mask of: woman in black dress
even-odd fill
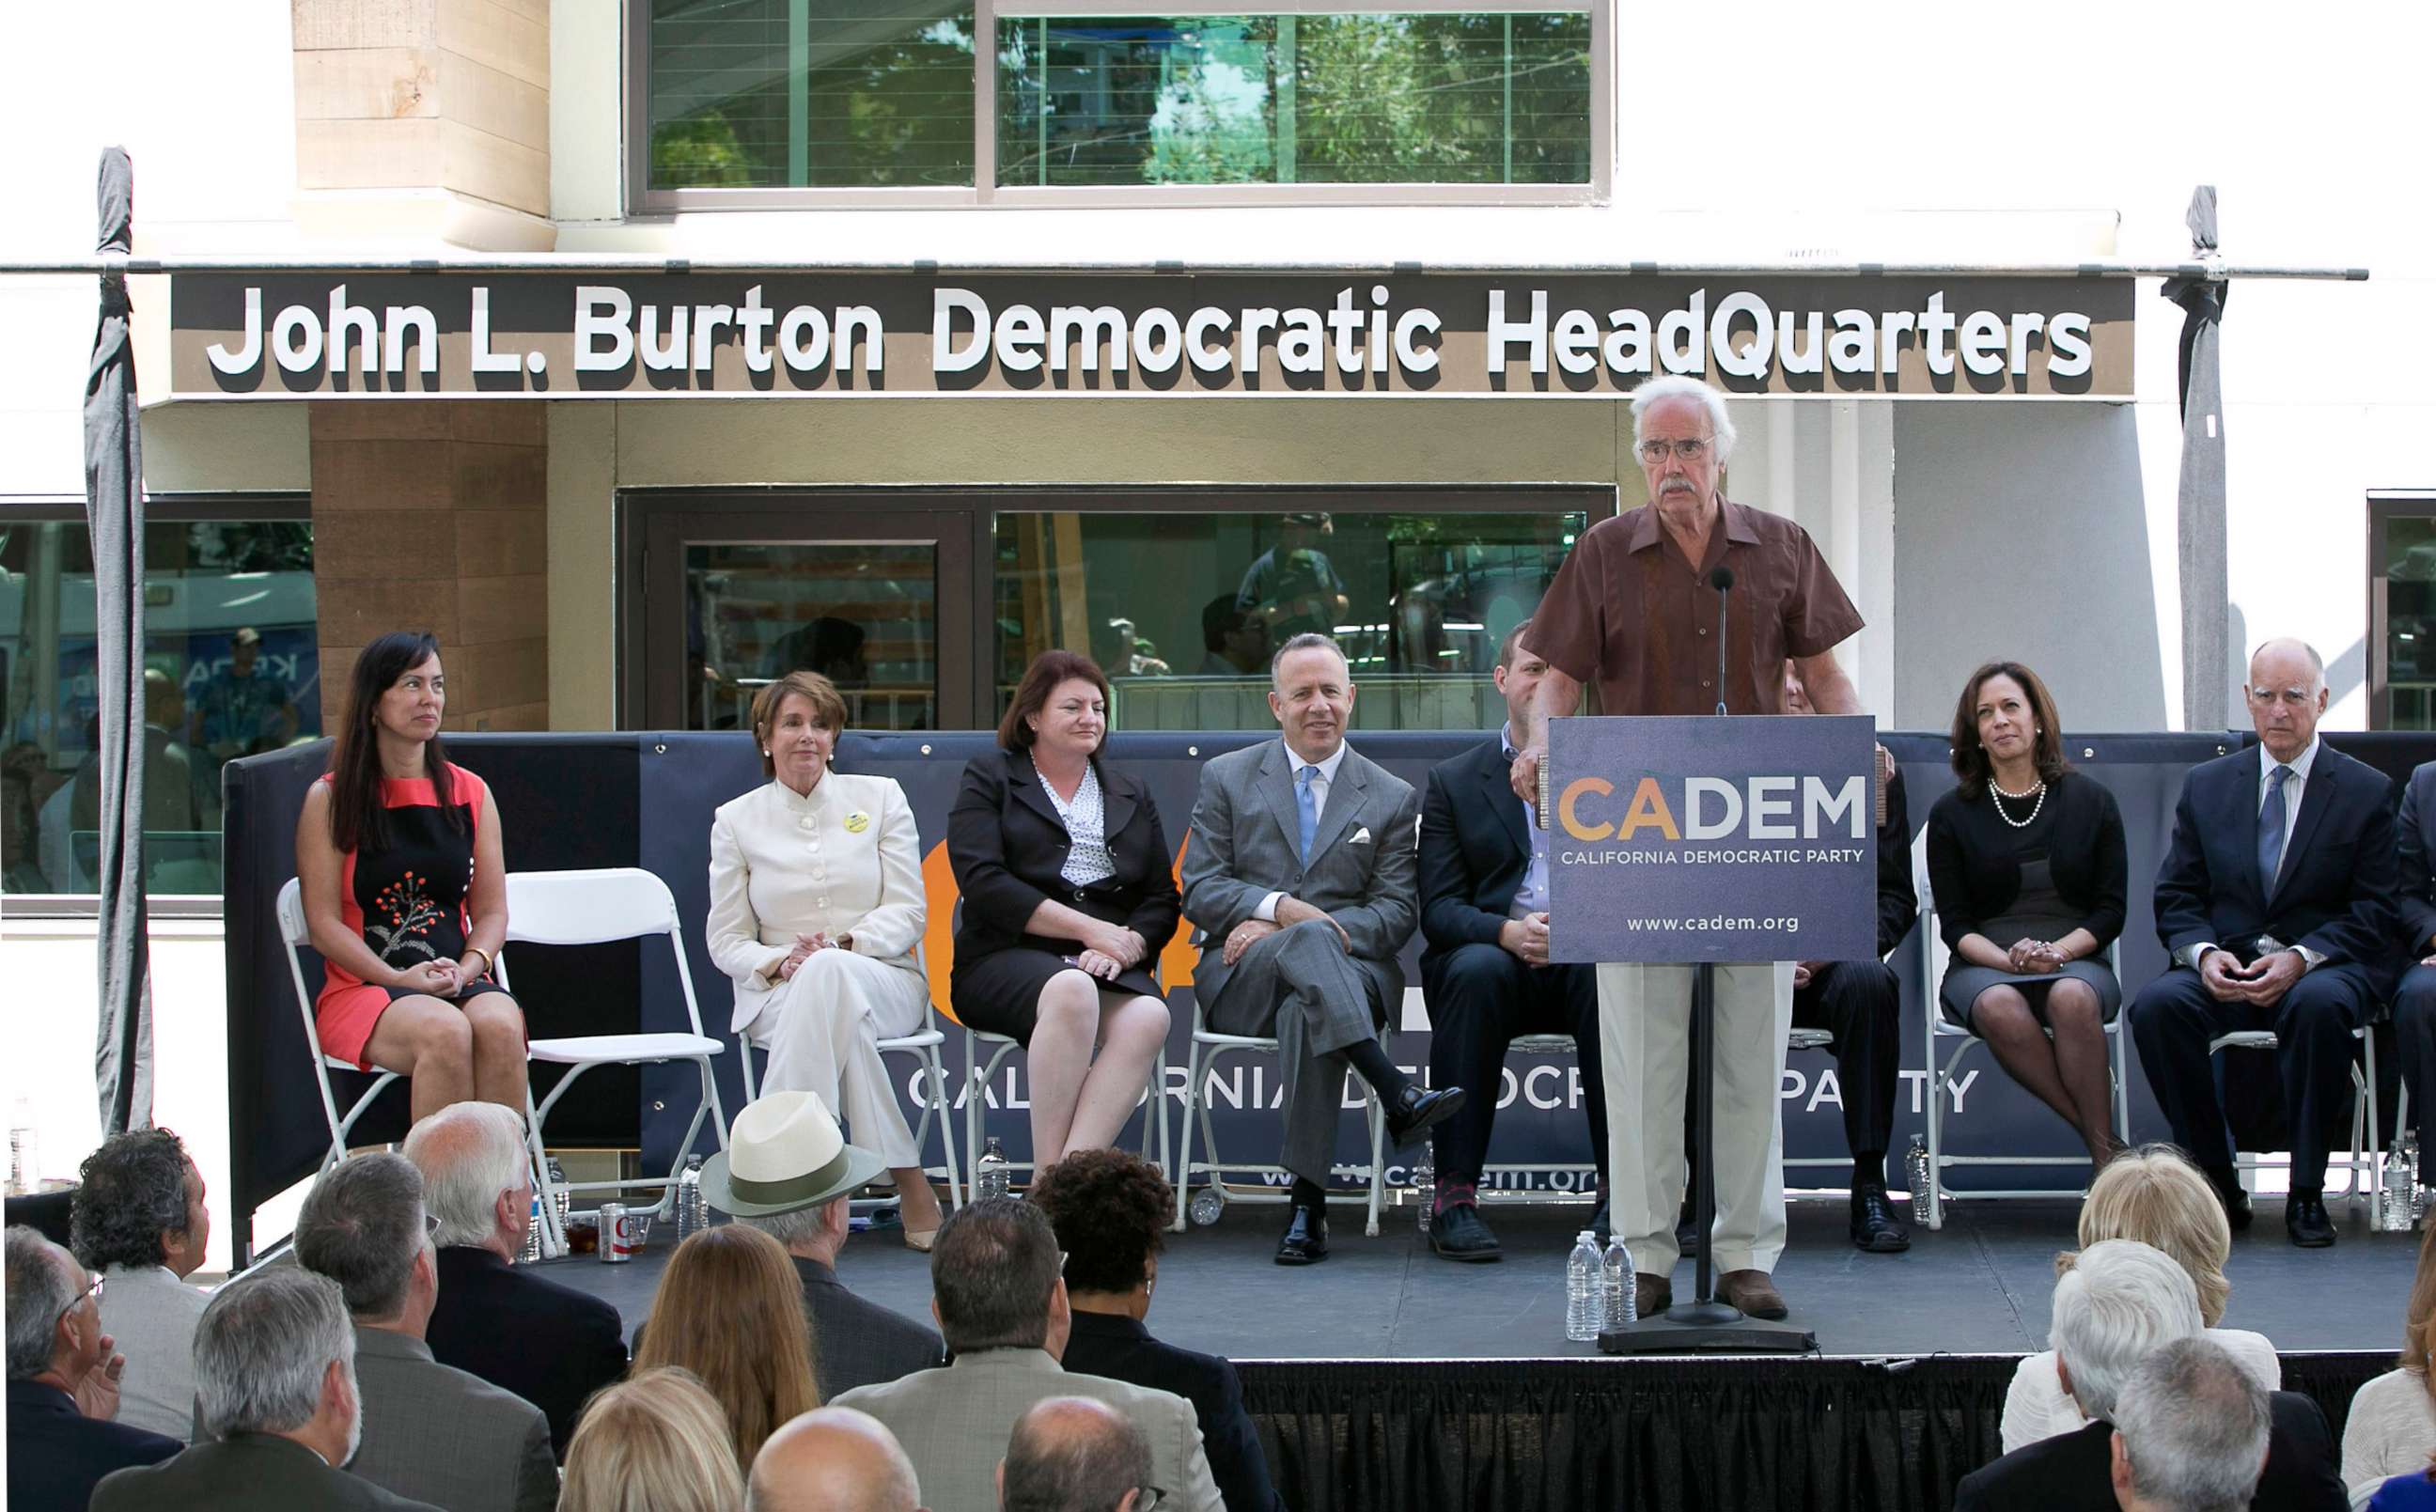
[[[1034,660],[998,730],[1001,748],[969,762],[949,822],[948,851],[962,895],[949,1001],[959,1023],[1019,1040],[1028,1051],[1034,1160],[1043,1171],[1072,1151],[1110,1145],[1140,1099],[1171,1021],[1157,978],[1158,955],[1176,930],[1182,907],[1170,849],[1149,790],[1098,759],[1106,731],[1107,682],[1095,663],[1075,652],[1053,650]]]
[[[2111,1076],[2104,1029],[2120,1009],[2120,982],[2101,956],[2124,924],[2128,865],[2123,824],[2111,791],[2065,764],[2056,706],[2037,674],[2015,662],[1989,662],[1972,675],[1956,708],[1951,760],[1960,784],[1936,803],[1927,821],[1926,859],[1940,931],[1953,956],[1939,997],[1944,1016],[1987,1042],[2006,1071],[2074,1126],[2098,1166],[2123,1147],[2111,1120]]]

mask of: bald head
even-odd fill
[[[2263,642],[2252,654],[2244,697],[2260,741],[2277,762],[2290,762],[2311,744],[2328,700],[2322,657],[2310,645],[2294,637],[2280,637]]]
[[[1139,1428],[1110,1405],[1090,1398],[1046,1398],[1026,1412],[1014,1428],[999,1474],[1001,1512],[1122,1512],[1149,1482],[1152,1465],[1148,1442]]]
[[[918,1512],[921,1497],[913,1465],[888,1429],[875,1417],[851,1408],[829,1406],[797,1416],[768,1439],[753,1462],[746,1512]]]

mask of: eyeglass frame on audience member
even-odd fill
[[[1713,435],[1674,440],[1653,439],[1640,443],[1636,449],[1643,461],[1653,465],[1664,461],[1670,449],[1675,458],[1685,462],[1696,462],[1708,454],[1714,445],[1715,439]]]

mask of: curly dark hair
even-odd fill
[[[187,1154],[179,1137],[165,1128],[134,1130],[111,1138],[83,1161],[72,1216],[70,1247],[83,1266],[97,1272],[113,1265],[135,1268],[162,1265],[165,1259],[162,1244],[163,1231],[183,1232],[188,1227]]]
[[[1069,1155],[1036,1181],[1028,1198],[1049,1217],[1060,1247],[1069,1253],[1064,1275],[1071,1292],[1119,1294],[1129,1292],[1146,1277],[1150,1259],[1163,1250],[1167,1225],[1174,1211],[1174,1191],[1158,1169],[1124,1150],[1096,1149]]]

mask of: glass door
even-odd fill
[[[630,581],[639,586],[639,656],[628,656],[623,722],[632,727],[703,730],[749,728],[752,699],[774,679],[799,669],[827,676],[845,701],[851,729],[900,731],[970,727],[973,711],[972,512],[955,509],[898,508],[867,493],[831,502],[814,494],[767,499],[652,499],[633,501],[628,521]],[[631,631],[637,605],[626,605]]]

